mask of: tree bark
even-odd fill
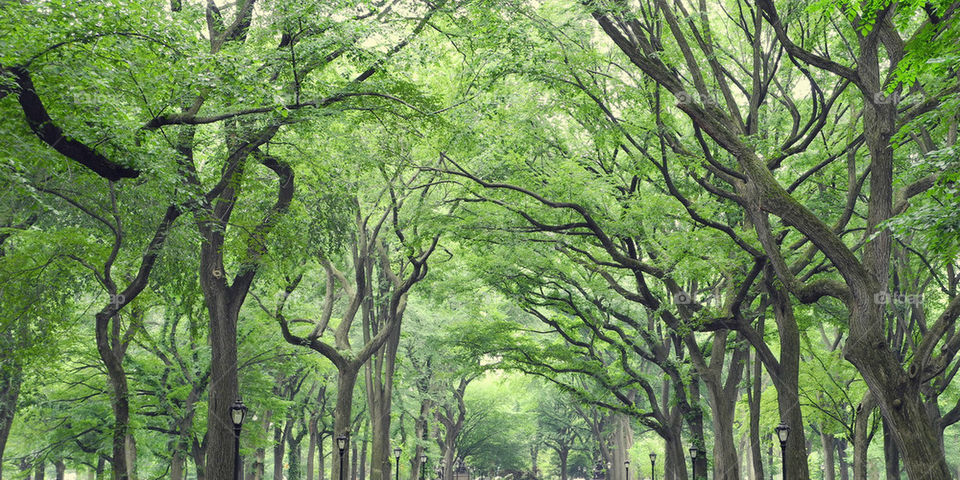
[[[353,394],[359,371],[359,365],[352,364],[338,369],[338,383],[336,404],[334,410],[334,435],[332,436],[335,448],[332,454],[333,459],[331,474],[336,476],[330,480],[352,480],[346,474],[350,469],[349,449],[352,443],[351,437],[351,418]],[[347,449],[342,455],[337,451],[336,438],[340,435],[347,435]]]
[[[836,440],[837,458],[838,461],[840,474],[840,480],[849,480],[850,475],[849,470],[850,466],[846,458],[846,452],[847,444],[846,440],[838,439]]]
[[[869,422],[869,418],[876,405],[874,397],[871,391],[867,391],[857,409],[854,430],[854,457],[853,468],[854,480],[866,480],[867,476],[867,456],[870,439],[868,435]]]
[[[3,479],[3,456],[6,444],[15,415],[17,408],[18,400],[22,383],[22,371],[20,362],[10,360],[0,367],[0,479]]]
[[[758,353],[754,349],[754,366],[752,380],[751,384],[747,391],[747,395],[749,408],[749,429],[752,469],[755,478],[759,480],[765,479],[762,458],[760,424],[760,417],[762,390],[762,361]],[[759,318],[758,331],[764,331],[764,317]]]
[[[824,471],[823,480],[835,480],[835,464],[834,453],[836,449],[834,436],[821,432],[821,440],[823,452],[823,467]]]
[[[307,454],[307,471],[306,480],[314,480],[315,472],[315,460],[318,441],[317,419],[312,417],[308,423],[309,434]]]

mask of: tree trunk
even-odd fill
[[[318,435],[317,428],[317,419],[312,417],[308,423],[309,434],[307,456],[307,471],[306,480],[314,480],[315,469],[315,456],[316,452]]]
[[[900,480],[900,468],[898,451],[887,421],[882,421],[883,435],[883,444],[884,460],[886,476],[886,480]]]
[[[201,270],[201,284],[204,288],[204,296],[209,316],[209,336],[211,347],[209,398],[207,414],[207,425],[206,472],[211,480],[230,480],[234,478],[234,435],[230,407],[238,398],[237,361],[237,322],[240,302],[231,302],[224,285],[210,286],[211,283],[218,282],[223,275],[222,268],[211,265],[208,259]],[[201,250],[210,250],[209,246],[206,242]],[[210,257],[209,252],[201,257]]]
[[[568,480],[567,464],[568,462],[569,448],[564,448],[557,451],[560,464],[559,466],[560,480]]]
[[[64,480],[66,467],[64,462],[62,459],[58,459],[55,463],[55,470],[56,480]]]
[[[302,432],[297,435],[293,435],[291,431],[287,436],[288,440],[288,480],[302,480],[303,474],[301,462],[302,458],[302,440],[304,436]],[[292,419],[289,423],[293,423]]]
[[[682,437],[671,435],[665,439],[665,454],[664,469],[665,479],[680,480],[689,480],[688,472],[689,464],[685,446],[682,441]]]
[[[869,418],[876,405],[873,394],[868,390],[865,394],[860,404],[857,408],[854,430],[854,460],[853,464],[854,480],[867,480],[867,455],[869,444],[868,430],[869,422]]]
[[[360,367],[351,363],[338,368],[338,383],[336,404],[334,410],[334,433],[332,437],[334,449],[332,456],[332,466],[331,475],[337,475],[330,480],[348,480],[346,473],[350,468],[350,462],[349,455],[342,454],[337,450],[336,438],[340,435],[347,435],[347,453],[353,441],[350,437],[351,430],[353,393]]]
[[[288,420],[284,420],[284,424],[274,424],[274,431],[273,460],[274,471],[273,474],[274,480],[283,480],[283,468],[284,462],[283,458],[285,449],[286,441],[285,443]]]
[[[754,478],[758,480],[765,480],[762,457],[760,425],[760,417],[762,390],[762,362],[758,353],[754,352],[754,366],[752,383],[747,391],[749,410],[749,428],[751,459]],[[764,331],[764,318],[761,316],[758,326],[758,331]]]
[[[846,458],[846,449],[847,443],[845,439],[836,439],[837,457],[840,473],[840,480],[849,480],[849,464]]]
[[[790,428],[786,449],[785,467],[790,473],[789,477],[783,480],[804,480],[809,478],[807,459],[805,429],[799,399],[800,337],[792,305],[785,291],[774,283],[772,269],[768,269],[766,275],[766,290],[770,296],[779,334],[780,350],[779,370],[772,376],[778,393],[778,407],[781,421],[787,424]]]
[[[625,480],[625,473],[624,462],[629,459],[629,451],[633,443],[633,430],[630,424],[630,418],[622,414],[618,414],[613,417],[614,426],[613,441],[615,448],[612,453],[612,463],[613,475],[609,476],[613,480]]]
[[[354,451],[354,457],[358,471],[358,474],[354,477],[358,480],[366,480],[368,471],[367,466],[368,458],[368,443],[369,433],[368,429],[369,425],[365,423],[364,428],[364,438],[359,449],[359,457],[357,455],[357,450]]]
[[[184,467],[186,460],[185,453],[175,449],[171,457],[170,472],[170,480],[184,480]]]
[[[107,370],[110,389],[110,398],[114,419],[112,433],[112,468],[114,480],[130,480],[128,469],[127,444],[127,437],[129,425],[128,385],[124,369],[122,365],[123,351],[118,342],[118,335],[111,333],[119,329],[119,315],[100,312],[95,317],[96,342],[99,355]]]
[[[191,455],[193,458],[195,466],[197,480],[206,480],[206,435],[202,444],[195,436],[192,440],[191,451]]]
[[[350,476],[351,480],[363,480],[364,473],[364,469],[366,465],[366,457],[365,453],[367,440],[365,439],[360,442],[363,447],[364,455],[360,456],[359,457],[357,443],[353,442],[351,449],[352,460],[350,472]],[[358,465],[359,467],[359,473],[358,470]]]
[[[5,357],[4,364],[0,369],[0,479],[3,479],[3,456],[5,447],[16,412],[20,390],[22,382],[22,372],[21,363],[14,361],[8,361]]]
[[[317,480],[326,480],[325,469],[325,459],[324,448],[323,435],[321,434],[318,439],[317,446],[318,454],[318,464],[319,464]],[[331,437],[331,441],[335,442],[335,438]],[[335,447],[331,451],[335,451]]]
[[[833,436],[821,432],[821,439],[823,451],[823,470],[824,468],[823,480],[835,480],[835,461],[834,456],[835,448],[835,440]]]

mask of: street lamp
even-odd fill
[[[630,480],[630,476],[629,471],[630,462],[629,460],[625,460],[624,463],[625,468],[625,472],[626,480]]]
[[[790,429],[789,425],[783,422],[782,422],[774,429],[780,442],[781,448],[781,457],[782,463],[783,479],[786,480],[787,476],[786,465],[786,447]]]
[[[344,453],[346,449],[347,443],[347,437],[345,434],[341,434],[336,438],[337,446],[339,453],[340,465],[339,480],[344,480]]]
[[[426,463],[428,458],[426,454],[421,454],[420,459],[420,471],[421,469],[420,476],[420,480],[424,480]]]
[[[402,451],[403,450],[399,447],[395,447],[393,451],[396,461],[396,465],[395,480],[399,480],[399,466],[400,458]]]
[[[230,408],[231,418],[234,426],[235,442],[235,455],[234,478],[235,480],[239,480],[241,477],[241,462],[239,450],[240,448],[240,435],[243,421],[248,409],[239,397],[232,405]]]
[[[651,478],[652,480],[656,480],[655,473],[655,462],[657,455],[655,452],[651,452],[649,455],[651,463]]]
[[[692,478],[696,480],[696,459],[698,455],[699,451],[696,446],[692,446],[689,448],[690,458],[691,456]]]

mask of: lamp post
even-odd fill
[[[347,435],[341,434],[336,438],[337,446],[339,453],[340,464],[339,469],[339,480],[344,480],[344,453],[346,448],[347,442]]]
[[[425,478],[425,469],[426,463],[428,458],[426,454],[421,454],[420,459],[420,480],[424,480]]]
[[[696,475],[696,460],[698,456],[699,450],[695,445],[689,448],[691,460],[691,464],[692,478],[696,480],[697,476]]]
[[[445,469],[445,459],[441,459],[439,463],[438,474],[439,480],[443,480],[444,479]]]
[[[393,451],[396,461],[396,463],[395,480],[399,480],[399,467],[402,450],[400,447],[396,447]]]
[[[248,408],[243,404],[242,400],[238,398],[232,405],[230,408],[232,421],[234,426],[235,442],[235,454],[234,477],[235,480],[240,480],[241,476],[241,460],[239,451],[240,447],[240,435],[243,421],[247,412]]]
[[[778,438],[781,446],[782,474],[783,480],[787,480],[786,459],[786,447],[790,429],[789,425],[783,422],[781,422],[775,429]]]
[[[625,468],[625,472],[626,480],[630,480],[630,475],[629,470],[630,462],[629,460],[625,460],[624,463]]]
[[[657,455],[655,452],[651,452],[649,455],[651,463],[651,478],[652,480],[656,480],[655,473],[655,462]]]

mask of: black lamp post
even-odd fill
[[[235,455],[234,478],[236,480],[241,480],[241,460],[239,451],[240,447],[240,435],[243,421],[247,412],[248,408],[243,404],[242,400],[238,398],[232,405],[230,409],[232,422],[234,426],[235,442]]]
[[[339,453],[340,465],[339,480],[344,480],[344,453],[346,449],[347,443],[347,435],[341,434],[336,438],[337,446]]]
[[[786,447],[790,429],[789,425],[782,422],[774,429],[780,442],[781,448],[782,472],[783,480],[787,480],[786,459]]]
[[[625,460],[624,462],[625,470],[626,480],[630,480],[630,475],[629,470],[630,462],[629,460]]]
[[[600,480],[603,478],[601,462],[597,461],[595,465],[594,472],[594,477],[592,477],[596,480]]]
[[[399,466],[400,458],[402,451],[403,450],[399,447],[395,447],[393,451],[396,461],[396,465],[395,480],[399,480]]]
[[[420,480],[424,480],[425,476],[425,469],[426,463],[428,458],[426,454],[421,454],[420,459]]]
[[[651,478],[652,480],[656,480],[655,473],[655,462],[657,455],[655,452],[651,452],[649,455],[651,463]]]
[[[697,447],[693,446],[689,448],[691,460],[692,479],[696,480],[697,476],[696,475],[696,459],[698,456],[699,451]]]

